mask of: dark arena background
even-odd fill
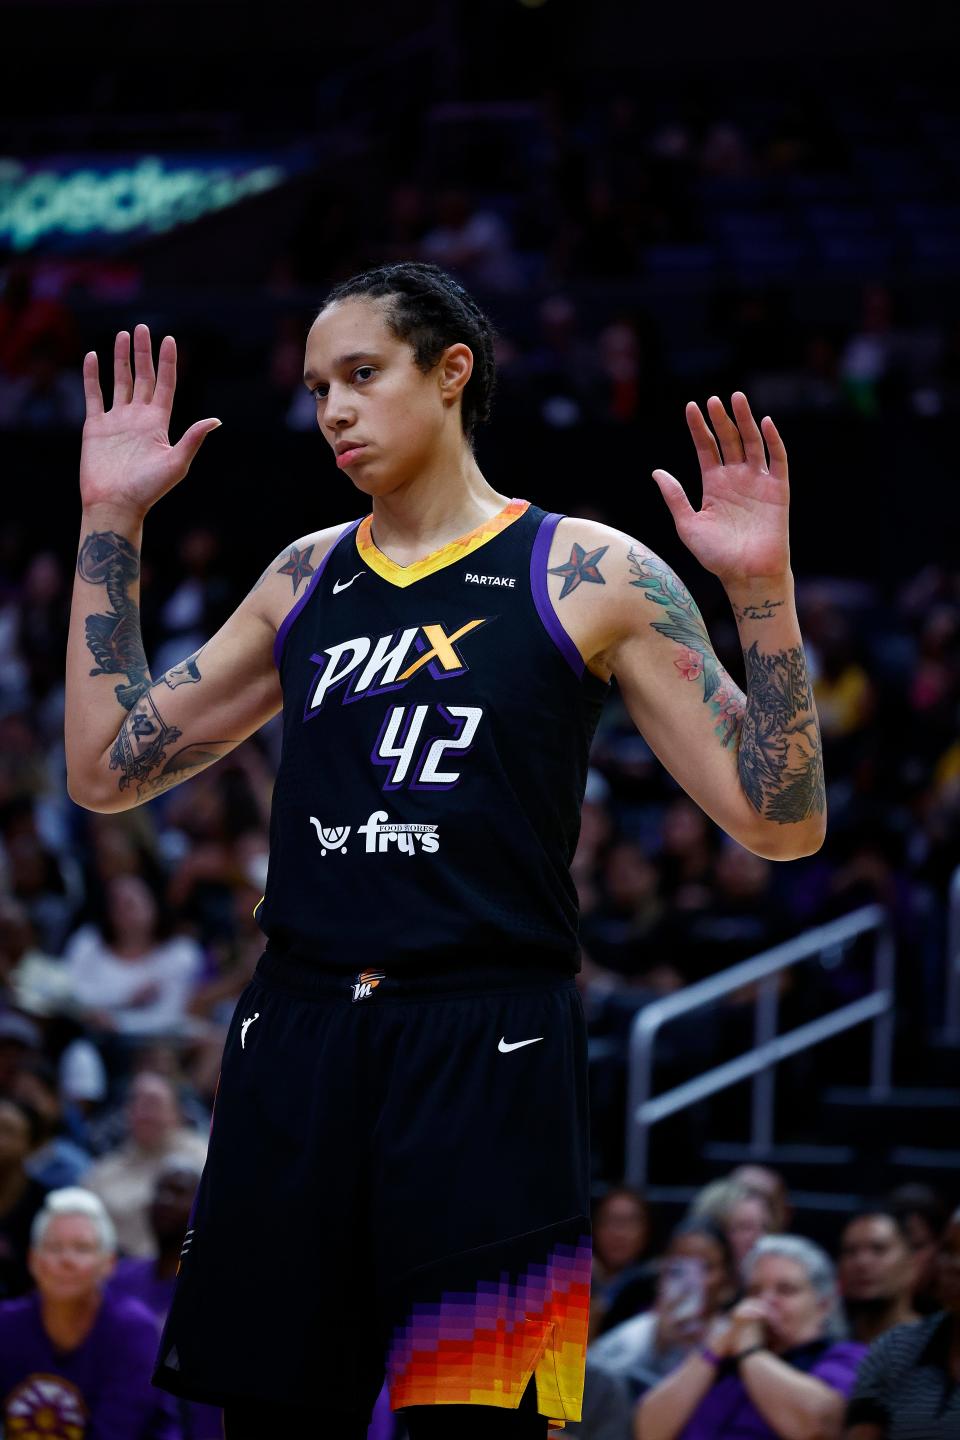
[[[670,1232],[692,1210],[724,1228],[739,1255],[763,1232],[811,1237],[838,1263],[849,1334],[874,1339],[862,1318],[938,1310],[936,1246],[960,1198],[960,572],[957,435],[960,418],[960,104],[948,5],[654,6],[599,0],[408,0],[396,5],[28,2],[0,5],[5,73],[0,154],[0,1119],[39,1113],[27,1145],[0,1144],[0,1301],[25,1294],[28,1221],[49,1188],[88,1181],[107,1202],[128,1258],[169,1254],[152,1203],[165,1158],[203,1150],[227,1022],[263,946],[250,913],[263,888],[277,721],[204,774],[144,807],[111,817],[82,811],[65,794],[63,666],[77,535],[83,352],[95,348],[106,373],[115,331],[142,321],[180,346],[173,435],[204,415],[222,418],[186,479],[148,515],[143,554],[143,631],[153,674],[192,652],[221,624],[289,537],[366,511],[321,441],[301,375],[305,333],[327,289],[365,267],[404,258],[435,260],[473,291],[497,325],[499,376],[493,422],[478,433],[477,460],[496,489],[637,534],[685,577],[726,666],[743,683],[736,629],[721,587],[682,547],[650,471],[665,466],[700,500],[683,404],[739,389],[780,427],[791,460],[792,562],[824,739],[830,825],[819,853],[784,865],[754,857],[721,834],[669,779],[612,696],[595,743],[574,873],[580,897],[592,1099],[596,1336],[664,1300]],[[139,1008],[114,1014],[82,978],[109,951],[145,965]],[[884,1240],[858,1260],[849,1219],[867,1212]],[[615,1377],[633,1402],[656,1378],[627,1362]],[[586,1420],[566,1433],[626,1440],[632,1431]],[[380,1412],[372,1434],[399,1440],[401,1425]],[[179,1434],[217,1434],[181,1413]]]

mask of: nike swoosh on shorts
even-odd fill
[[[498,1050],[502,1053],[506,1053],[543,1040],[542,1036],[516,1042],[507,1043],[504,1036],[499,1040]]]

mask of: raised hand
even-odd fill
[[[678,534],[700,563],[724,582],[738,584],[755,580],[776,580],[788,574],[790,566],[788,530],[789,487],[786,448],[772,420],[767,416],[758,428],[743,391],[732,395],[732,419],[717,395],[710,398],[707,408],[716,436],[694,401],[686,405],[686,418],[701,466],[702,498],[700,511],[693,509],[680,482],[662,468],[652,474],[675,521]]]
[[[138,324],[133,334],[134,368],[131,364],[129,332],[118,333],[114,349],[114,382],[111,408],[105,410],[96,352],[90,352],[84,357],[83,372],[86,406],[80,468],[81,499],[85,507],[109,505],[143,516],[160,497],[175,486],[186,474],[206,435],[222,423],[213,417],[194,423],[175,445],[171,445],[168,432],[176,382],[176,343],[170,335],[162,340],[155,372],[150,333],[146,325]]]

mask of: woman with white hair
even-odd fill
[[[116,1261],[115,1229],[100,1199],[84,1189],[70,1187],[50,1192],[32,1225],[28,1265],[38,1289],[27,1296],[0,1304],[0,1390],[3,1432],[8,1435],[33,1434],[68,1435],[78,1440],[178,1440],[180,1433],[165,1397],[151,1387],[150,1377],[158,1336],[158,1323],[137,1299],[106,1297],[103,1287]]]
[[[745,1297],[730,1314],[714,1323],[703,1346],[643,1397],[636,1413],[635,1440],[806,1440],[839,1440],[845,1408],[865,1346],[842,1340],[834,1270],[828,1256],[814,1243],[796,1236],[768,1236],[757,1242],[743,1263]]]

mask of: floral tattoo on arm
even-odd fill
[[[774,652],[761,652],[756,641],[744,652],[747,680],[746,699],[714,654],[701,614],[690,593],[668,565],[631,547],[628,558],[633,576],[629,583],[644,590],[647,599],[663,608],[663,619],[651,622],[653,629],[683,647],[674,665],[688,682],[703,681],[703,701],[711,706],[716,730],[725,748],[737,741],[737,764],[742,789],[757,812],[769,820],[783,824],[798,823],[824,812],[826,803],[821,741],[814,700],[802,646]],[[755,619],[772,618],[781,601],[767,601]]]
[[[681,677],[690,682],[703,681],[703,703],[710,707],[715,730],[724,748],[729,747],[738,736],[745,709],[743,696],[714,653],[702,616],[690,592],[671,568],[654,556],[644,554],[631,545],[628,558],[633,578],[628,583],[644,590],[646,599],[662,607],[665,613],[660,621],[651,621],[652,629],[681,645],[683,653],[673,662]]]

